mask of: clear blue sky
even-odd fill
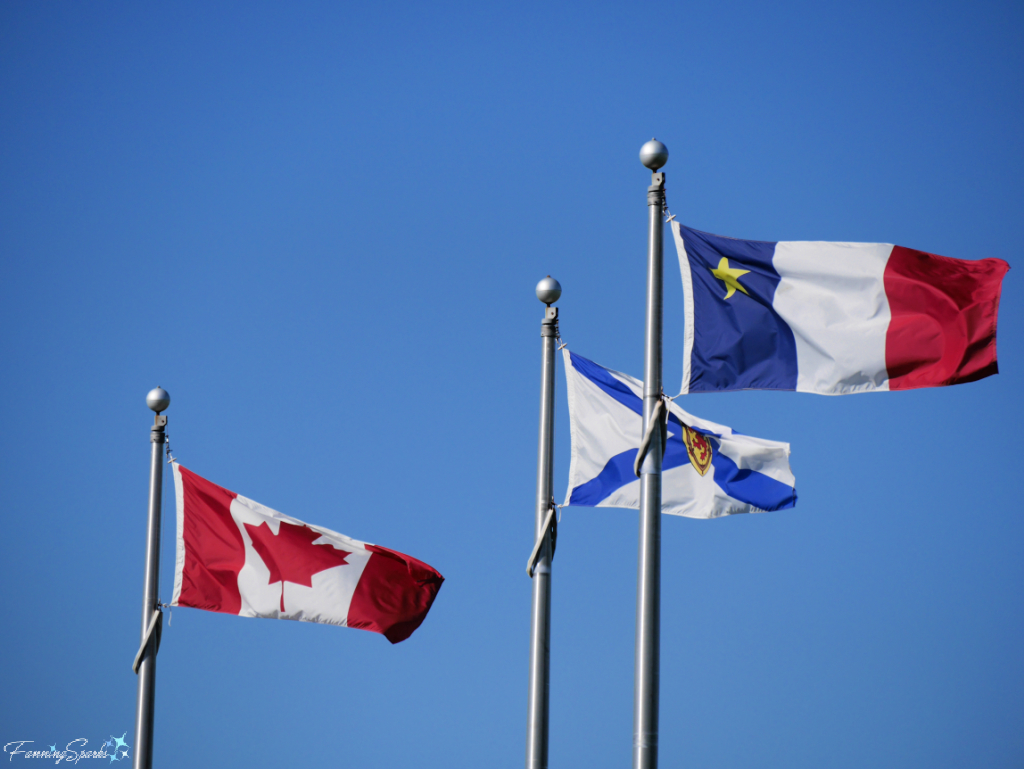
[[[143,398],[157,383],[170,390],[169,435],[182,464],[217,483],[301,519],[418,556],[448,578],[424,626],[399,646],[360,630],[175,610],[158,659],[156,765],[521,767],[524,754],[530,587],[523,569],[532,541],[542,307],[532,289],[549,272],[563,283],[561,333],[574,350],[610,367],[641,376],[647,183],[636,152],[653,134],[669,145],[668,203],[680,220],[699,229],[750,239],[882,241],[966,259],[1000,257],[1010,262],[1000,315],[1000,375],[954,388],[832,398],[776,392],[691,396],[683,408],[750,434],[791,442],[800,500],[795,510],[714,521],[663,521],[662,767],[1019,767],[1024,759],[1024,519],[1020,500],[1024,307],[1020,297],[1024,232],[1024,7],[1019,3],[882,3],[527,4],[4,3],[0,11],[0,352],[0,582],[0,740],[98,741],[133,729],[151,414]],[[563,514],[553,580],[551,766],[628,767],[631,746],[637,513],[572,507]],[[667,241],[665,386],[680,382],[683,307],[674,247]],[[569,452],[564,382],[559,370],[555,494],[564,493]],[[173,546],[172,496],[167,490],[160,596],[170,600]]]

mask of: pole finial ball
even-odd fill
[[[639,155],[642,164],[653,172],[656,171],[667,163],[669,155],[667,147],[661,142],[653,138],[642,146]]]
[[[539,300],[549,306],[560,298],[562,290],[559,282],[550,276],[547,276],[538,283],[536,287],[536,295]]]
[[[156,387],[147,394],[146,403],[149,408],[158,414],[165,410],[169,407],[171,399],[169,394],[161,387]]]

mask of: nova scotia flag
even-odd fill
[[[795,480],[789,465],[789,444],[740,435],[728,428],[690,415],[672,402],[668,402],[668,437],[663,465],[662,512],[695,518],[711,518],[740,513],[773,511],[793,507],[796,501]],[[602,367],[565,349],[564,356],[570,412],[572,453],[566,505],[639,508],[640,479],[634,475],[634,463],[642,438],[642,405],[643,383],[629,376]]]

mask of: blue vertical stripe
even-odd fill
[[[690,392],[700,392],[743,389],[772,389],[795,390],[797,377],[796,341],[790,328],[774,309],[773,300],[780,278],[772,263],[776,244],[772,242],[746,241],[708,234],[681,225],[680,229],[691,271],[693,291],[694,340],[691,362]],[[726,300],[727,284],[712,274],[725,258],[730,269],[748,271],[737,279],[747,293],[737,290]]]

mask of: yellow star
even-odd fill
[[[722,280],[727,288],[727,292],[724,298],[728,300],[735,292],[738,289],[749,296],[749,294],[744,286],[739,283],[739,277],[750,272],[749,270],[734,269],[730,269],[727,257],[722,257],[716,269],[712,270],[712,273],[715,278]]]

